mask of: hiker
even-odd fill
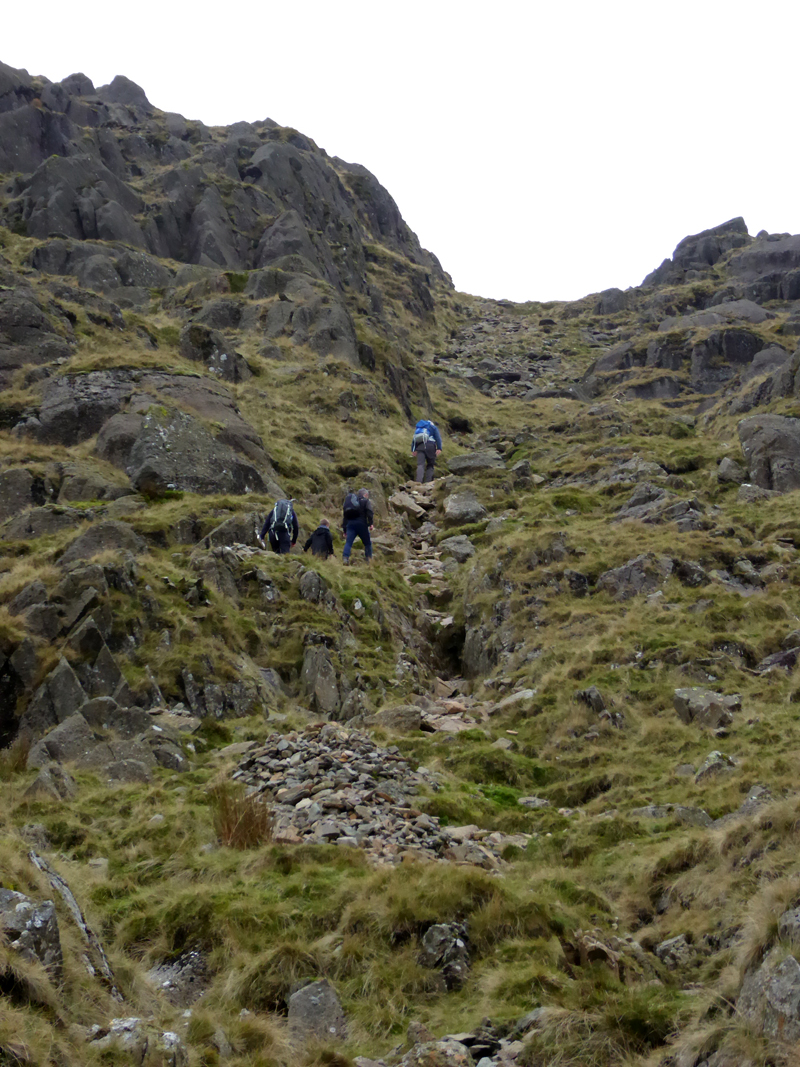
[[[310,549],[315,556],[325,559],[334,555],[333,540],[327,519],[321,519],[320,524],[307,540],[302,551],[306,552]]]
[[[342,527],[345,538],[345,543],[342,555],[343,563],[348,566],[352,546],[356,537],[360,538],[364,546],[366,562],[370,562],[373,554],[370,533],[373,528],[374,509],[369,497],[369,491],[365,488],[360,488],[356,494],[350,489],[346,495],[343,506],[343,518]]]
[[[264,538],[268,533],[271,549],[277,554],[288,554],[296,543],[299,533],[299,526],[297,517],[294,511],[292,500],[279,500],[275,504],[263,526],[259,538],[260,547],[265,548]]]
[[[434,471],[435,457],[441,454],[442,448],[442,441],[439,429],[431,420],[420,419],[416,425],[413,436],[411,450],[417,457],[416,481],[420,483],[434,481]]]

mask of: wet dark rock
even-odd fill
[[[596,686],[592,686],[587,689],[576,692],[576,697],[584,703],[597,714],[605,711],[606,707],[605,701],[599,689]]]
[[[38,605],[47,602],[48,598],[47,590],[42,580],[36,579],[23,588],[13,599],[8,605],[9,614],[16,615],[20,614],[33,605]]]

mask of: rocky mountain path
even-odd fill
[[[542,396],[574,396],[575,374],[575,346],[598,348],[607,344],[608,335],[591,333],[565,324],[534,308],[527,313],[523,307],[504,301],[483,300],[475,304],[472,318],[452,336],[445,351],[438,353],[433,361],[449,375],[463,378],[485,395],[497,398],[515,397],[529,400]]]

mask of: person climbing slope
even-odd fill
[[[441,454],[442,448],[442,441],[439,429],[433,421],[421,418],[416,425],[412,441],[411,451],[417,458],[416,482],[432,482],[435,476],[434,471],[435,457]]]
[[[342,555],[344,565],[349,564],[351,549],[356,537],[360,538],[364,546],[366,562],[370,562],[373,554],[370,533],[373,529],[374,509],[369,497],[369,491],[365,488],[360,488],[356,494],[350,489],[344,498],[342,528],[346,539]]]
[[[260,533],[259,540],[261,547],[265,548],[264,538],[268,535],[271,548],[277,554],[288,554],[296,543],[299,533],[299,525],[297,517],[294,511],[292,500],[278,500],[268,516]]]
[[[303,547],[303,551],[306,552],[310,549],[315,556],[325,559],[334,555],[333,540],[327,519],[322,519],[318,527],[310,536]]]

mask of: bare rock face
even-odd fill
[[[52,496],[52,492],[42,478],[23,468],[11,468],[0,473],[0,522],[4,522],[9,518],[18,513],[37,505],[42,505]]]
[[[25,895],[8,889],[0,888],[0,929],[12,948],[19,952],[24,958],[41,963],[56,982],[61,980],[63,961],[58,924],[53,901],[36,903]]]
[[[681,282],[687,270],[705,271],[716,263],[725,252],[746,246],[751,242],[744,219],[737,217],[714,227],[683,239],[676,247],[671,260],[666,260],[654,271],[645,278],[642,285],[648,286],[671,282]]]
[[[304,1041],[314,1039],[331,1043],[337,1043],[345,1040],[347,1035],[346,1019],[340,1003],[335,991],[328,981],[323,979],[306,986],[299,990],[290,997],[288,1009],[288,1022],[290,1035],[297,1041]]]
[[[622,566],[605,572],[599,576],[596,585],[597,591],[607,591],[616,601],[622,601],[637,595],[654,592],[672,573],[673,565],[671,560],[665,557],[658,558],[648,552],[629,561]]]
[[[46,731],[74,715],[86,703],[87,697],[74,671],[63,657],[35,693],[21,719],[19,724],[20,734],[33,739],[41,737]]]
[[[777,415],[756,415],[741,421],[738,430],[744,457],[749,469],[751,482],[763,489],[784,493],[800,487],[800,420]]]
[[[184,1008],[188,1007],[204,993],[210,982],[207,963],[203,955],[198,950],[188,950],[173,960],[162,962],[151,968],[147,976],[150,982],[164,994],[171,1004]]]
[[[65,507],[44,506],[31,508],[17,514],[6,522],[0,529],[0,541],[31,540],[47,536],[80,525],[86,521],[87,516],[85,512]]]
[[[266,491],[265,483],[256,468],[236,454],[232,448],[212,436],[200,421],[183,412],[152,409],[143,419],[141,431],[131,450],[128,469],[134,488],[148,496],[158,496],[169,490],[183,490],[200,493],[230,493],[241,494]]]
[[[32,747],[28,757],[28,768],[40,767],[52,761],[57,763],[74,762],[87,754],[96,744],[95,735],[88,723],[80,713],[75,713],[53,729]]]

